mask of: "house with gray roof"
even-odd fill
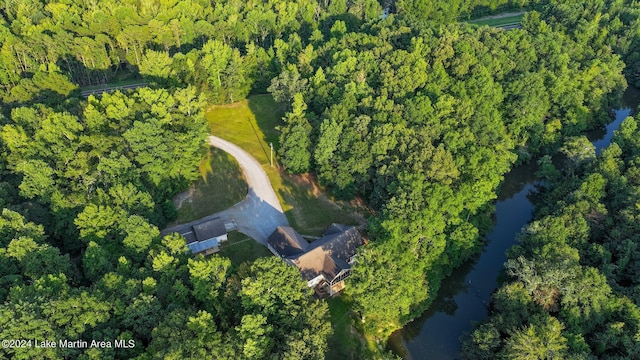
[[[219,243],[227,240],[227,230],[224,221],[220,217],[202,222],[192,226],[191,231],[181,234],[187,241],[187,246],[193,254],[197,254],[201,253],[205,255],[211,254],[219,251]]]
[[[313,287],[319,297],[332,296],[344,289],[344,280],[351,274],[351,266],[358,247],[364,244],[364,240],[355,227],[338,224],[331,224],[321,238],[309,243],[291,227],[279,227],[272,233],[267,242],[269,250],[291,265],[296,266],[309,287]]]

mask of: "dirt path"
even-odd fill
[[[180,209],[184,203],[186,201],[190,201],[193,195],[195,189],[192,185],[189,189],[181,193],[180,193],[174,197],[173,202],[176,208],[176,209]]]

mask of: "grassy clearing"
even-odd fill
[[[284,114],[284,110],[279,107],[269,95],[258,95],[229,105],[213,106],[208,110],[206,115],[209,122],[212,134],[223,138],[241,147],[248,152],[265,167],[269,167],[269,142],[277,148],[278,134],[275,127],[281,124],[281,118]]]
[[[504,26],[504,25],[517,24],[521,23],[523,16],[524,18],[524,13],[516,15],[503,17],[487,18],[477,19],[473,20],[469,20],[468,23],[469,23],[481,26],[486,25],[491,27]]]
[[[138,84],[143,82],[143,80],[141,79],[129,78],[131,79],[127,79],[113,82],[106,84],[82,87],[78,90],[82,91],[95,90],[99,90],[106,89],[112,87],[119,87],[129,85]]]
[[[365,209],[358,209],[350,203],[346,202],[340,202],[332,200],[321,190],[320,190],[312,177],[306,175],[300,176],[292,176],[285,174],[279,174],[281,181],[276,191],[280,199],[290,224],[300,232],[305,235],[320,236],[331,223],[340,223],[348,225],[357,225],[365,220],[357,212]]]
[[[320,235],[330,223],[335,222],[351,225],[356,225],[363,219],[356,214],[359,209],[346,202],[338,202],[328,197],[318,187],[311,176],[291,176],[283,172],[278,168],[276,154],[278,146],[278,134],[275,128],[282,124],[281,119],[284,114],[284,109],[277,105],[270,95],[257,95],[236,103],[220,106],[212,106],[207,112],[207,117],[213,134],[232,142],[238,145],[248,152],[261,163],[268,176],[281,203],[290,224],[304,235]],[[270,167],[270,142],[274,147],[274,167]]]
[[[345,299],[343,294],[341,297],[331,298],[327,300],[329,306],[331,321],[334,333],[328,340],[329,349],[326,355],[326,359],[358,359],[365,358],[366,352],[362,338],[353,327],[351,324],[351,316],[350,303]]]
[[[178,217],[174,223],[185,223],[199,219],[225,209],[244,199],[247,193],[247,185],[238,164],[234,158],[225,152],[212,147],[209,153],[208,160],[200,164],[200,170],[203,178],[194,184],[184,193],[178,195],[174,201],[178,210]]]
[[[239,266],[243,263],[248,261],[252,262],[259,258],[263,257],[272,256],[271,252],[267,248],[244,234],[237,231],[233,231],[228,234],[228,240],[222,243],[221,244],[221,249],[219,253],[222,256],[229,258],[234,266]]]

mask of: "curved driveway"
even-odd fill
[[[268,178],[261,165],[248,153],[236,145],[215,136],[209,136],[209,144],[230,154],[238,161],[248,185],[248,193],[245,199],[230,208],[190,223],[176,226],[162,231],[163,235],[170,233],[177,232],[182,234],[190,232],[193,225],[216,218],[221,218],[227,221],[233,220],[237,224],[238,230],[265,245],[268,237],[278,226],[290,226]]]

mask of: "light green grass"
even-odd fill
[[[506,25],[517,24],[521,23],[524,14],[518,14],[520,15],[508,16],[510,17],[496,18],[483,19],[469,20],[468,23],[469,23],[481,26],[486,25],[492,27],[502,26]]]
[[[220,255],[230,259],[231,263],[236,267],[247,261],[252,262],[259,258],[264,257],[273,256],[267,248],[244,234],[237,231],[233,231],[228,234],[228,240],[221,243],[220,247],[221,249],[219,253]]]
[[[188,191],[192,194],[182,204],[178,211],[178,217],[175,222],[178,223],[185,223],[199,219],[230,207],[242,200],[247,194],[248,188],[238,164],[232,156],[221,150],[211,147],[209,155],[209,165],[201,164],[201,168],[206,178],[198,180]]]
[[[206,113],[213,134],[238,145],[248,152],[260,163],[267,174],[291,225],[301,233],[307,235],[319,235],[333,222],[354,225],[358,224],[358,217],[354,216],[356,209],[349,204],[334,201],[325,195],[318,187],[311,176],[292,176],[285,173],[278,168],[277,163],[278,133],[276,127],[282,125],[281,119],[284,114],[284,110],[276,104],[270,95],[258,95],[232,104],[220,106],[212,106]],[[274,168],[270,166],[270,150],[269,143],[274,145],[274,155],[275,161]]]

